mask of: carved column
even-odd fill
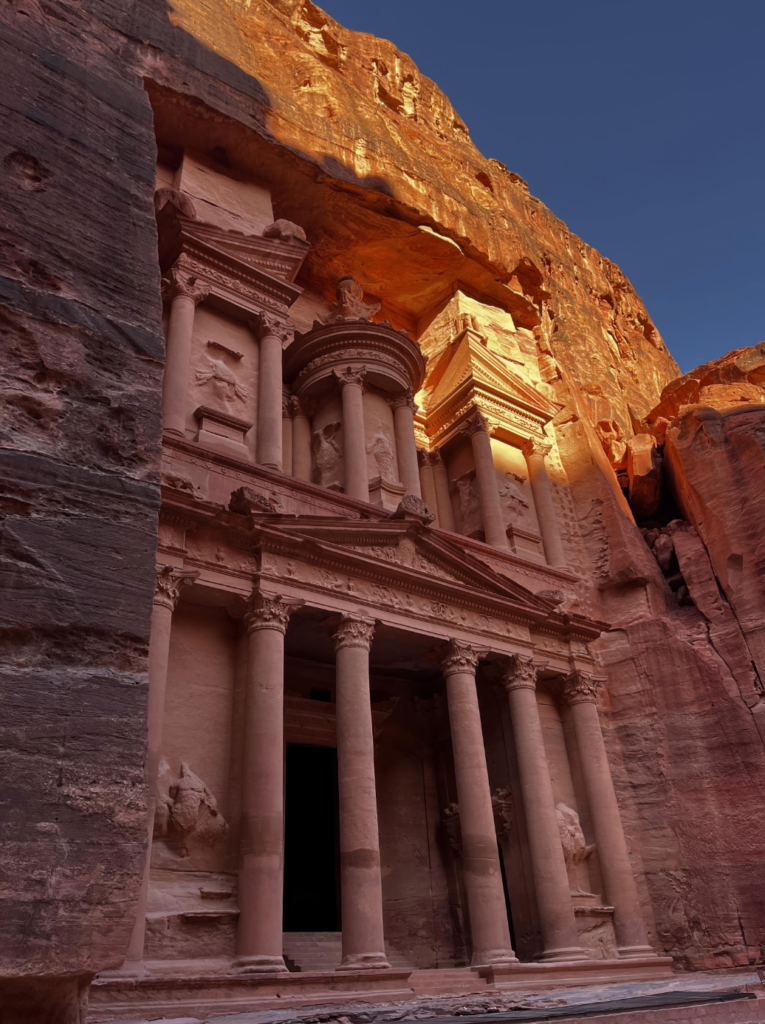
[[[423,498],[428,505],[428,500],[421,491],[416,444],[414,430],[414,412],[413,395],[411,389],[401,395],[389,400],[394,416],[394,426],[399,472],[401,481],[406,488],[406,492]],[[430,508],[435,511],[435,504]]]
[[[309,400],[303,400],[293,397],[291,401],[293,414],[292,421],[292,439],[293,443],[292,458],[292,473],[296,478],[310,482],[312,466],[311,455],[311,424],[310,420],[313,403]]]
[[[545,463],[545,458],[551,450],[551,444],[539,442],[529,438],[524,444],[522,449],[526,459],[533,496],[546,557],[549,564],[555,566],[566,566],[566,560]]]
[[[333,373],[342,388],[342,400],[345,482],[345,495],[369,503],[369,483],[367,467],[366,446],[363,401],[363,382],[366,375],[366,367],[355,371],[349,366],[345,371]]]
[[[536,696],[537,670],[532,659],[516,655],[510,661],[503,678],[503,683],[508,696],[530,849],[535,891],[544,949],[539,959],[548,960],[588,959],[581,947],[570,895],[570,888],[557,820],[555,804]]]
[[[153,830],[156,806],[156,792],[160,755],[168,665],[172,616],[182,589],[198,578],[199,572],[184,572],[169,565],[157,570],[155,594],[153,603],[148,661],[148,706],[147,723],[148,743],[146,769],[148,788],[148,839],[145,866],[136,914],[136,919],[126,958],[129,963],[143,960],[146,912],[150,875]]]
[[[576,671],[565,679],[561,697],[569,706],[588,802],[598,857],[607,903],[614,907],[614,926],[620,957],[634,957],[653,955],[653,950],[648,944],[646,928],[642,915],[617,801],[600,725],[596,701],[600,684],[587,674]]]
[[[477,484],[481,506],[486,543],[502,550],[509,550],[505,524],[494,466],[490,440],[486,423],[480,411],[476,410],[460,429],[461,433],[470,438],[473,450]]]
[[[282,395],[282,462],[283,472],[289,475],[293,475],[293,406],[291,398],[288,391],[285,386]]]
[[[259,340],[259,378],[257,444],[257,462],[269,468],[282,470],[282,354],[284,344],[291,335],[291,329],[282,321],[270,314],[260,314],[256,321],[250,323]]]
[[[384,947],[381,877],[374,765],[374,748],[369,681],[369,654],[374,631],[374,621],[343,614],[339,626],[333,636],[336,655],[336,712],[337,738],[343,958],[339,971],[389,967]]]
[[[453,510],[450,493],[447,471],[443,458],[439,450],[435,450],[432,454],[433,462],[433,473],[437,503],[438,521],[441,528],[449,531],[456,532]]]
[[[472,966],[506,964],[518,962],[511,947],[488,775],[475,682],[478,653],[468,645],[456,640],[451,640],[442,659],[442,670],[445,677],[462,835],[463,869],[473,943]]]
[[[243,772],[242,818],[238,898],[240,912],[237,939],[237,971],[241,973],[270,973],[286,971],[282,953],[282,917],[284,850],[284,638],[290,614],[303,602],[267,596],[255,591],[249,601],[244,621],[249,635]]]
[[[162,397],[162,415],[163,429],[184,436],[188,408],[188,390],[195,307],[207,297],[209,291],[196,277],[183,270],[183,255],[162,280],[163,296],[170,300],[170,312],[166,343],[166,355]]]
[[[433,462],[432,453],[419,449],[418,454],[419,468],[421,487],[421,494],[424,501],[432,513],[436,514],[436,525],[440,526],[440,510],[438,509],[437,496],[434,479]]]

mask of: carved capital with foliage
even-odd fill
[[[277,338],[283,346],[292,340],[294,333],[294,328],[283,319],[271,313],[263,312],[249,322],[250,328],[258,339],[260,341],[269,336]]]
[[[334,648],[336,652],[343,648],[350,647],[362,648],[367,650],[371,648],[375,627],[374,620],[348,614],[343,614],[340,623],[333,635]]]
[[[459,433],[471,439],[475,435],[479,433],[488,433],[488,426],[485,418],[479,410],[475,409],[472,413],[459,428]]]
[[[576,670],[565,678],[560,694],[561,700],[569,706],[582,702],[596,703],[599,694],[603,686],[602,681],[595,679],[589,674]]]
[[[525,457],[528,459],[533,456],[539,456],[543,458],[547,457],[553,448],[551,442],[546,442],[533,438],[526,438],[521,445],[521,449]]]
[[[170,268],[161,281],[162,296],[169,301],[181,296],[191,299],[196,305],[205,300],[209,294],[209,287],[186,268],[186,255],[181,255],[174,265]]]
[[[388,398],[387,402],[393,410],[404,407],[410,408],[414,414],[419,409],[414,403],[414,398],[412,389],[411,388],[398,395]]]
[[[303,599],[291,599],[285,598],[281,595],[266,595],[257,590],[250,595],[244,617],[244,621],[247,631],[251,633],[259,629],[274,629],[284,634],[289,621],[290,615],[304,604]]]
[[[536,690],[538,668],[533,659],[516,653],[507,662],[502,678],[502,682],[507,692],[519,689],[525,689]]]
[[[342,388],[349,386],[356,386],[363,390],[364,384],[364,380],[367,374],[367,369],[365,366],[355,369],[349,366],[344,370],[334,370],[333,375]]]
[[[467,643],[456,639],[451,639],[444,649],[441,655],[441,667],[445,677],[455,674],[462,673],[474,675],[481,653]]]
[[[155,604],[173,611],[178,601],[182,589],[195,581],[200,575],[198,571],[184,571],[168,565],[157,569],[154,599]]]

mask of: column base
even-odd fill
[[[633,946],[617,947],[620,960],[621,959],[643,958],[649,956],[656,956],[655,950],[650,945],[639,945]]]
[[[520,963],[511,948],[499,950],[492,950],[474,953],[471,962],[471,967],[476,968],[498,967]]]
[[[289,973],[282,956],[251,955],[237,957],[229,973],[238,974],[284,974]]]
[[[385,953],[369,953],[367,954],[351,954],[344,956],[341,964],[335,971],[349,971],[372,970],[378,969],[383,970],[391,969]]]
[[[590,959],[582,947],[562,947],[558,948],[552,948],[534,956],[534,960],[538,962],[580,961]]]

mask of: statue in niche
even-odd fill
[[[226,401],[231,401],[235,398],[244,402],[248,396],[248,389],[239,382],[232,370],[221,361],[207,358],[207,365],[196,370],[196,379],[198,386],[211,384],[216,393],[220,395]]]
[[[199,777],[194,773],[186,762],[181,762],[180,776],[170,785],[168,796],[159,797],[155,819],[155,835],[166,836],[175,841],[187,856],[190,846],[212,847],[228,829],[228,824],[218,810],[215,797]]]
[[[457,492],[461,517],[465,525],[471,518],[479,513],[480,507],[480,502],[473,475],[472,473],[468,473],[457,479],[454,485]]]
[[[390,439],[383,431],[378,431],[373,437],[366,448],[367,454],[372,454],[377,467],[378,475],[385,481],[395,481],[393,449]]]
[[[556,805],[556,814],[566,867],[570,877],[575,872],[576,868],[592,855],[595,849],[595,844],[587,845],[579,820],[579,816],[575,810],[561,802]],[[577,888],[574,892],[578,894],[585,894]]]
[[[508,472],[503,474],[504,480],[500,483],[498,488],[500,496],[503,500],[510,511],[516,515],[523,515],[524,511],[529,508],[529,503],[526,499],[515,481],[522,482],[522,478],[518,478],[515,474]]]
[[[340,422],[333,422],[314,432],[312,438],[312,448],[315,482],[322,486],[327,486],[337,482],[339,462],[342,456],[342,452],[336,438],[341,426]]]
[[[336,289],[336,301],[332,306],[328,320],[332,322],[340,318],[348,320],[369,319],[380,310],[381,303],[368,304],[363,301],[363,289],[352,276],[345,276],[338,283]]]

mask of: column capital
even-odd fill
[[[459,426],[459,433],[471,439],[475,435],[482,432],[488,434],[488,425],[485,418],[479,409],[475,408],[468,418]]]
[[[575,670],[564,679],[560,695],[562,701],[569,706],[583,702],[595,703],[603,686],[602,681],[594,678],[589,674],[579,670]]]
[[[294,333],[294,328],[282,318],[270,313],[262,312],[247,323],[259,341],[268,336],[277,337],[283,346],[293,339]]]
[[[197,571],[185,571],[168,565],[157,568],[155,590],[153,600],[155,604],[173,611],[179,599],[181,590],[195,581],[201,574]]]
[[[502,683],[507,693],[519,689],[525,689],[536,690],[538,672],[539,668],[531,657],[515,654],[507,662],[502,677]]]
[[[445,469],[445,464],[440,448],[435,448],[430,454],[433,461],[434,466],[444,467]]]
[[[192,272],[186,269],[182,255],[162,278],[161,283],[162,297],[170,301],[179,296],[190,298],[196,305],[205,300],[209,294],[209,288]]]
[[[537,455],[543,458],[547,457],[550,453],[552,449],[552,442],[543,441],[533,438],[526,438],[521,445],[521,450],[527,459],[533,455]]]
[[[375,620],[346,613],[341,616],[339,624],[332,636],[335,651],[349,647],[355,647],[370,650],[375,629]]]
[[[386,398],[389,405],[394,411],[399,408],[406,407],[410,408],[414,414],[419,410],[414,401],[413,390],[410,388],[398,395]]]
[[[479,660],[483,652],[476,649],[467,643],[456,639],[451,639],[443,649],[441,653],[441,668],[445,677],[459,673],[474,675]]]
[[[313,417],[317,407],[317,400],[313,398],[300,398],[294,395],[289,397],[290,409],[290,413],[292,417],[303,416],[309,419]]]
[[[333,376],[343,389],[346,386],[356,386],[363,390],[364,383],[367,373],[367,369],[365,366],[355,369],[349,365],[345,370],[333,370]]]
[[[251,633],[259,629],[270,628],[285,634],[290,615],[304,604],[303,599],[288,599],[280,595],[266,595],[255,589],[248,600],[244,620],[247,631]]]
[[[418,464],[422,467],[433,467],[435,463],[434,453],[423,449],[417,449]]]

